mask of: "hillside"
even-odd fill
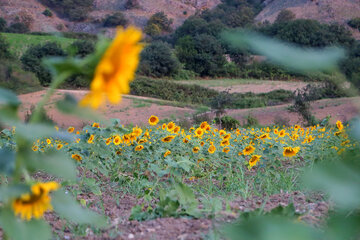
[[[164,11],[168,16],[170,18],[174,19],[174,27],[179,26],[188,17],[192,15],[198,10],[208,8],[212,8],[218,4],[220,0],[140,0],[139,1],[141,7],[139,9],[125,10],[124,5],[126,1],[124,0],[95,0],[93,10],[89,15],[87,22],[71,22],[66,19],[61,18],[55,14],[51,17],[46,17],[41,13],[47,8],[38,0],[0,0],[0,17],[4,18],[10,23],[14,22],[17,17],[22,16],[33,18],[33,22],[29,28],[33,31],[50,32],[67,30],[79,32],[97,33],[104,30],[106,33],[110,34],[115,30],[111,29],[103,29],[99,23],[104,17],[117,11],[122,11],[130,22],[136,26],[143,27],[151,15],[159,11]]]
[[[340,23],[346,25],[346,22],[351,19],[356,17],[360,17],[360,0],[295,0],[297,1],[289,0],[266,0],[265,3],[265,8],[260,12],[256,18],[256,22],[263,22],[265,21],[274,22],[277,16],[282,9],[287,9],[293,12],[297,18],[312,19],[317,20],[323,23],[334,23],[332,22]],[[355,37],[359,39],[360,35],[359,31],[351,29]]]

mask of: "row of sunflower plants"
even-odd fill
[[[53,79],[51,86],[38,104],[29,122],[25,124],[19,119],[18,114],[21,103],[14,93],[5,89],[0,89],[0,123],[4,128],[0,133],[0,223],[2,238],[19,240],[30,239],[51,239],[52,232],[48,223],[43,220],[46,212],[54,211],[59,216],[77,224],[88,224],[98,227],[106,226],[106,218],[81,206],[71,194],[75,190],[70,186],[78,186],[89,180],[80,175],[85,169],[77,168],[77,164],[83,155],[91,159],[91,154],[70,143],[79,140],[69,133],[42,122],[41,115],[44,107],[58,87],[69,77],[75,74],[82,74],[93,78],[90,91],[80,103],[70,96],[58,102],[56,107],[63,113],[75,115],[81,118],[99,120],[98,116],[84,107],[89,106],[96,109],[105,103],[106,98],[112,103],[118,103],[121,99],[121,94],[129,92],[129,84],[133,79],[139,60],[139,54],[143,47],[140,41],[142,37],[141,31],[131,26],[127,30],[118,29],[117,35],[112,43],[105,39],[99,41],[95,53],[83,59],[69,58],[56,58],[48,59],[43,63],[48,66],[52,73]],[[43,138],[48,146],[57,146],[46,151],[40,146]],[[79,153],[70,155],[65,151],[61,151],[71,145],[71,151]]]

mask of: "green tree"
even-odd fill
[[[214,37],[206,34],[202,34],[194,37],[188,36],[179,39],[177,43],[176,48],[177,55],[180,61],[184,64],[186,69],[191,70],[203,76],[216,76],[222,73],[226,61],[224,55],[224,51],[219,41]]]
[[[7,25],[7,23],[5,19],[0,17],[0,32],[5,32]]]
[[[40,82],[43,86],[48,86],[51,81],[51,77],[50,73],[42,64],[42,59],[46,57],[53,56],[65,56],[66,54],[58,44],[54,42],[49,42],[42,45],[41,44],[32,46],[28,48],[21,58],[21,61],[23,65],[24,70],[34,72],[38,78]]]
[[[112,15],[107,16],[107,17],[103,23],[104,27],[109,27],[126,26],[128,23],[128,21],[125,16],[122,12],[117,12]]]
[[[158,77],[171,76],[175,75],[178,71],[180,67],[179,61],[173,53],[169,45],[166,43],[160,41],[156,41],[147,46],[141,53],[141,59],[139,68],[139,72],[142,74],[153,77]]]
[[[165,13],[163,12],[157,12],[150,17],[144,30],[145,33],[151,36],[154,36],[160,34],[161,32],[170,32],[172,31],[171,24],[173,23],[173,19],[169,19]],[[158,33],[159,31],[154,31],[154,30],[157,26],[160,30],[160,32],[160,33]]]
[[[9,44],[4,37],[0,34],[0,59],[6,59],[11,58],[11,53],[9,51],[10,46]]]
[[[293,12],[287,9],[284,9],[280,11],[275,21],[275,23],[287,22],[290,21],[294,20],[296,16],[295,15]]]

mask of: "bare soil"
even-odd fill
[[[104,115],[107,119],[116,118],[120,119],[121,123],[125,125],[132,124],[146,127],[148,119],[151,115],[155,115],[162,119],[178,119],[191,116],[196,110],[189,107],[178,107],[168,102],[144,97],[130,96],[124,96],[122,102],[118,105],[108,105],[99,110],[99,114]],[[356,103],[360,102],[360,97],[355,98],[325,99],[312,103],[312,112],[318,119],[322,119],[331,114],[331,122],[335,122],[338,120],[347,121],[357,115],[358,111],[356,107]],[[248,109],[232,109],[226,110],[226,114],[231,116],[243,122],[249,114],[258,119],[260,125],[270,125],[274,123],[275,119],[281,118],[290,124],[296,124],[301,123],[301,119],[298,114],[288,112],[289,104],[269,107]],[[90,121],[78,119],[77,118],[59,113],[55,108],[54,103],[62,98],[65,93],[69,93],[80,99],[88,92],[84,90],[59,90],[46,106],[48,115],[58,126],[66,128],[70,126],[81,128]],[[32,105],[35,105],[45,93],[45,91],[38,92],[21,95],[19,97],[23,104],[20,110],[20,117],[24,119]]]

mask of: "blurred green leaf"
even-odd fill
[[[49,225],[45,221],[41,220],[36,220],[32,219],[31,221],[22,221],[16,218],[13,213],[9,208],[1,209],[0,216],[0,225],[7,235],[9,237],[14,240],[47,240],[51,239],[52,234],[51,233],[51,229]]]
[[[74,222],[78,224],[90,224],[99,227],[106,227],[106,219],[102,216],[96,213],[84,208],[79,204],[69,195],[70,193],[66,194],[64,191],[60,190],[53,193],[52,204],[54,206],[54,210],[62,217]]]
[[[6,202],[10,199],[15,198],[19,196],[24,193],[26,193],[30,191],[30,187],[28,185],[18,184],[16,185],[4,185],[0,186],[0,202]]]
[[[17,97],[16,94],[9,90],[8,90],[1,88],[0,89],[0,106],[3,105],[19,106],[21,103]]]
[[[313,228],[305,225],[301,223],[297,223],[289,220],[285,218],[279,217],[259,216],[251,219],[247,221],[241,221],[235,224],[233,224],[225,228],[225,234],[229,239],[234,240],[325,240],[320,231]]]
[[[61,73],[65,72],[69,72],[72,74],[77,74],[82,73],[83,69],[83,60],[81,59],[73,58],[55,57],[51,57],[53,58],[44,59],[43,61],[44,65],[48,67],[53,74],[55,76],[60,74]]]
[[[342,48],[331,47],[323,49],[305,48],[298,47],[266,36],[249,31],[225,31],[222,36],[223,38],[235,47],[248,49],[253,51],[258,54],[265,56],[270,60],[275,63],[295,71],[303,72],[316,71],[327,71],[336,68],[337,63],[345,57],[345,52]]]
[[[73,96],[69,94],[65,94],[65,99],[61,100],[56,103],[57,108],[63,113],[70,115],[73,115],[82,119],[96,121],[106,124],[104,119],[97,113],[93,112],[87,108],[85,108],[79,107],[78,102]]]
[[[12,151],[8,149],[0,149],[0,173],[5,173],[3,174],[9,175],[14,171],[15,167],[15,152]]]
[[[304,183],[308,186],[314,189],[323,191],[329,194],[333,200],[337,203],[337,207],[345,209],[354,209],[359,208],[360,204],[360,176],[358,172],[347,166],[341,163],[331,164],[327,163],[326,165],[320,165],[316,167],[309,173],[305,174],[304,179]]]
[[[34,152],[29,156],[28,163],[28,167],[33,168],[37,170],[42,170],[53,175],[63,179],[74,181],[76,180],[76,166],[73,160],[68,157],[65,153],[58,151],[52,151],[45,154],[38,152]]]
[[[39,139],[43,137],[50,137],[55,134],[56,134],[56,131],[54,127],[49,125],[41,124],[29,124],[17,123],[13,125],[16,127],[16,133],[20,135],[27,139],[27,140],[32,141],[35,139]]]

